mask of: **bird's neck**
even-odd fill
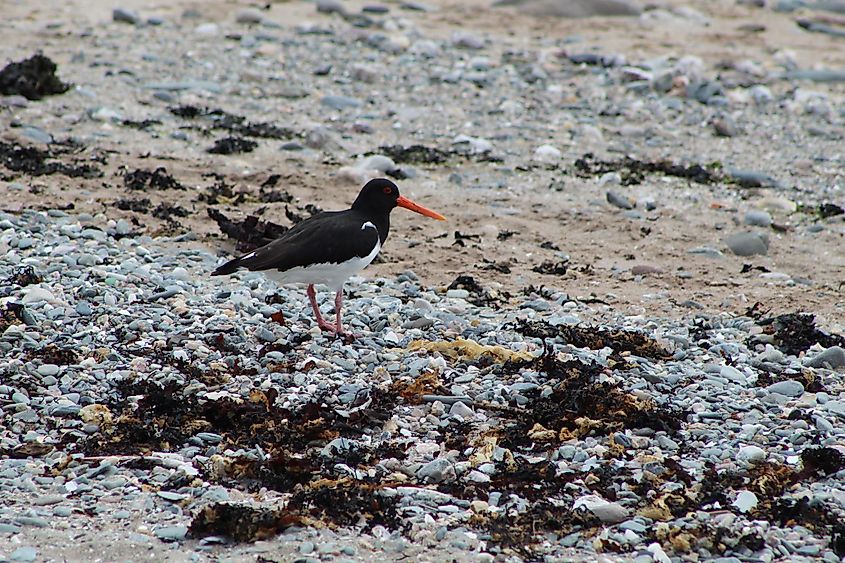
[[[390,222],[390,218],[389,214],[383,216],[371,218],[370,220],[376,227],[379,234],[379,242],[383,245],[387,237],[389,232]]]
[[[390,224],[390,212],[384,212],[377,210],[353,206],[353,212],[355,212],[362,222],[371,222],[376,228],[379,235],[379,241],[383,245],[388,235]]]

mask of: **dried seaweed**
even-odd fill
[[[621,176],[621,182],[623,186],[641,184],[649,174],[660,174],[687,179],[693,182],[706,185],[721,181],[721,177],[716,170],[696,164],[689,166],[680,165],[667,160],[655,161],[644,161],[627,156],[619,160],[613,161],[605,161],[598,159],[591,153],[587,153],[574,162],[575,175],[584,178],[599,176],[612,172],[618,172]]]
[[[811,313],[799,313],[781,314],[774,317],[758,319],[757,323],[764,328],[765,333],[773,336],[775,346],[784,353],[797,356],[806,351],[815,344],[819,344],[825,348],[833,346],[845,346],[845,337],[835,334],[828,334],[818,329],[815,324],[815,316]]]
[[[193,517],[189,530],[189,535],[194,538],[200,538],[213,535],[227,537],[240,542],[252,542],[272,538],[292,526],[302,526],[308,523],[299,515],[284,509],[263,508],[240,504],[228,503],[215,503],[204,507]]]
[[[528,320],[520,319],[515,329],[525,336],[545,339],[558,337],[566,343],[579,348],[588,348],[594,350],[610,348],[617,354],[626,352],[639,356],[654,359],[667,359],[672,356],[664,347],[655,340],[639,332],[623,330],[617,330],[600,327],[564,325],[553,325],[541,320]],[[617,361],[622,358],[616,356]]]
[[[214,154],[226,155],[251,152],[259,145],[255,141],[235,136],[227,136],[216,140],[213,146],[208,148],[206,152]]]
[[[179,190],[186,190],[185,186],[168,173],[165,167],[159,167],[152,171],[144,169],[137,169],[131,172],[126,172],[123,177],[124,185],[130,190],[145,190],[149,189],[162,190],[174,189]]]
[[[34,267],[30,265],[24,265],[14,268],[11,274],[1,282],[4,285],[14,285],[24,287],[29,285],[41,283],[43,281],[43,277],[35,271]]]
[[[237,241],[236,249],[241,252],[247,252],[264,245],[281,236],[288,228],[278,224],[267,221],[263,221],[251,214],[241,221],[231,220],[218,210],[209,207],[207,211],[210,218],[214,219],[223,233]]]
[[[59,174],[74,178],[96,178],[104,176],[102,171],[93,165],[85,164],[68,164],[55,160],[57,156],[52,150],[43,150],[30,146],[24,146],[0,140],[0,162],[5,168],[14,172],[18,172],[32,176]]]
[[[50,58],[38,53],[27,59],[7,64],[0,72],[0,94],[7,95],[21,95],[30,100],[39,100],[46,96],[65,93],[69,89],[69,85],[61,81],[56,75],[57,66]]]

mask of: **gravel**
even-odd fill
[[[145,465],[123,464],[120,457],[87,457],[78,448],[114,426],[123,387],[144,380],[175,387],[210,402],[226,395],[245,401],[259,389],[276,393],[276,405],[304,406],[317,397],[349,418],[396,382],[435,375],[450,393],[420,393],[418,401],[395,405],[381,428],[354,438],[336,438],[320,447],[327,479],[337,474],[353,480],[395,475],[384,490],[385,497],[401,499],[402,519],[413,526],[407,541],[419,542],[429,520],[457,550],[480,553],[483,545],[463,532],[472,513],[494,517],[498,510],[527,511],[535,500],[525,493],[507,492],[508,463],[527,468],[551,462],[558,475],[612,470],[623,481],[643,474],[664,475],[670,458],[697,482],[713,463],[724,474],[770,463],[799,468],[802,453],[812,442],[835,446],[845,433],[834,420],[845,416],[838,346],[809,354],[809,361],[784,353],[766,341],[752,345],[755,322],[747,317],[710,317],[705,339],[688,338],[696,323],[617,317],[608,326],[659,337],[675,349],[666,359],[630,356],[628,363],[606,368],[603,377],[644,400],[685,415],[672,433],[636,426],[607,434],[583,435],[551,448],[537,446],[558,441],[558,434],[534,423],[523,430],[535,449],[505,448],[487,438],[492,430],[514,432],[509,412],[529,416],[532,403],[555,389],[535,367],[504,373],[496,365],[434,354],[407,352],[412,341],[448,342],[446,326],[481,345],[535,357],[543,353],[543,341],[515,332],[512,322],[528,309],[533,320],[579,314],[566,298],[542,308],[493,309],[469,305],[470,291],[425,288],[412,273],[374,283],[353,281],[356,297],[347,301],[347,317],[362,337],[350,346],[314,331],[302,292],[247,274],[223,293],[219,281],[208,276],[218,260],[201,247],[141,236],[82,237],[98,219],[29,211],[2,215],[1,242],[25,232],[37,243],[9,254],[0,264],[0,279],[8,278],[22,259],[44,277],[38,286],[4,285],[5,303],[23,303],[31,322],[13,319],[0,338],[9,347],[0,365],[4,375],[0,393],[4,406],[0,442],[7,452],[45,444],[47,456],[0,461],[0,495],[13,510],[0,515],[4,533],[26,537],[31,529],[53,530],[59,519],[72,523],[92,499],[108,495],[114,501],[96,506],[99,520],[144,522],[143,540],[190,544],[191,517],[202,507],[240,497],[237,483],[190,484],[215,456],[266,456],[242,440],[234,453],[227,428],[202,427],[182,443],[175,442]],[[572,492],[551,493],[566,511],[586,511],[603,524],[603,541],[622,542],[641,554],[660,554],[647,540],[653,525],[640,517],[650,501],[635,490],[618,489],[612,502],[584,484],[573,484]],[[739,487],[719,510],[731,509],[737,531],[759,517],[760,493]],[[776,522],[768,522],[771,550],[825,550],[814,534],[796,534]],[[307,528],[294,534],[301,555],[363,549],[352,537],[316,541]],[[607,349],[575,348],[559,337],[544,344],[579,361],[608,365]],[[838,495],[840,480],[822,478],[797,484],[792,494]],[[546,546],[549,554],[568,545],[588,554],[597,545],[576,532]],[[58,248],[67,259],[85,254],[134,258],[107,262],[66,260],[62,272],[51,267]],[[709,515],[714,506],[695,506],[669,521],[688,528]],[[404,329],[402,318],[420,310],[420,299],[433,323]],[[237,366],[251,375],[231,375],[210,386],[203,375]],[[393,444],[369,466],[349,461],[387,444]],[[447,447],[441,439],[456,431],[473,446]],[[35,560],[34,548],[20,547],[7,556],[13,560]],[[297,334],[307,338],[298,345],[257,354],[263,347],[297,341]],[[827,391],[807,387],[804,372],[814,373]],[[635,456],[607,457],[610,447],[639,453]],[[280,305],[266,306],[263,297],[273,291],[281,297]],[[81,314],[77,306],[83,297],[97,315]],[[281,308],[287,324],[274,324],[268,317]],[[787,378],[761,385],[768,374],[781,374]],[[812,423],[788,415],[800,408]],[[460,301],[461,317],[451,312],[449,304]],[[226,346],[214,344],[216,334],[225,334]],[[133,506],[148,506],[144,515],[136,517]],[[685,486],[670,478],[666,487]],[[153,300],[168,285],[175,289]],[[411,292],[417,301],[397,298]]]

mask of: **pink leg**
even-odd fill
[[[338,333],[338,328],[324,320],[318,306],[316,298],[316,292],[313,284],[309,284],[306,291],[313,309],[318,325],[321,329],[334,333]]]
[[[344,331],[342,327],[342,323],[341,319],[342,315],[343,289],[341,289],[336,292],[335,300],[336,318],[337,334],[345,339],[346,342],[352,342],[355,338],[354,334]]]

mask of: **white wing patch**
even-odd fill
[[[253,251],[241,257],[241,259],[248,259],[254,257],[256,253],[257,252]]]
[[[371,228],[376,229],[375,225],[371,222],[369,221],[367,221],[362,225],[361,230],[365,230],[367,228]]]

